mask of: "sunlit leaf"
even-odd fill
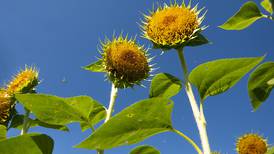
[[[221,28],[227,30],[241,30],[246,28],[256,21],[257,20],[263,17],[263,15],[260,11],[255,3],[251,1],[250,1],[246,3],[245,3],[236,14],[226,21],[223,25],[219,26]]]
[[[206,97],[216,95],[222,93],[226,91],[232,87],[244,76],[264,59],[264,57],[257,57],[255,58],[239,58],[223,59],[207,62],[198,66],[190,73],[189,78],[190,82],[194,84],[197,87],[200,94],[201,99],[204,100]]]
[[[139,146],[133,149],[130,153],[131,154],[160,154],[160,151],[151,146],[147,145],[142,145],[140,146]]]
[[[273,82],[274,74],[274,62],[266,62],[258,67],[250,76],[248,83],[248,91],[251,101],[252,105],[254,110],[258,109],[259,106],[267,99],[271,92],[274,86]],[[271,83],[272,81],[272,85]]]
[[[273,146],[269,148],[266,154],[274,154],[274,146]]]
[[[271,14],[273,14],[273,9],[274,5],[273,7],[274,3],[274,0],[264,0],[260,3],[261,5],[265,10]]]
[[[103,65],[103,61],[102,60],[98,60],[97,62],[90,64],[84,67],[82,67],[86,70],[88,70],[94,72],[106,72],[106,71]]]
[[[159,73],[161,74],[157,74],[152,80],[151,84],[149,97],[161,97],[170,98],[174,96],[181,90],[182,86],[182,85],[181,81],[177,78],[169,74],[165,73]]]
[[[49,136],[42,134],[25,134],[27,135],[17,136],[19,137],[14,137],[4,140],[0,141],[0,153],[3,154],[52,154],[53,149],[54,145],[54,141]]]
[[[63,98],[55,96],[48,95],[42,94],[17,94],[16,99],[21,103],[28,109],[33,112],[36,117],[41,121],[49,124],[58,125],[64,125],[75,122],[85,123],[90,126],[95,124],[104,118],[102,116],[96,114],[105,114],[105,108],[99,103],[91,98],[87,96],[80,96],[68,98]]]
[[[7,130],[6,126],[2,125],[0,125],[0,140],[6,139],[7,131]]]
[[[69,131],[68,127],[67,126],[57,125],[48,124],[37,119],[34,120],[29,118],[28,123],[29,121],[30,128],[39,126],[47,128],[59,130],[64,131]],[[16,128],[20,130],[23,128],[24,119],[24,115],[15,115],[12,119],[11,123],[9,127],[12,128]]]
[[[133,144],[142,141],[147,138],[156,134],[172,130],[171,115],[173,104],[170,100],[163,98],[156,97],[158,98],[154,98],[143,100],[128,107],[116,115],[111,118],[108,122],[104,124],[100,127],[90,136],[81,143],[75,147],[78,148],[95,149],[108,149],[120,146]]]

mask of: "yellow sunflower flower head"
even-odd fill
[[[150,59],[148,58],[147,51],[144,47],[137,44],[135,39],[128,39],[128,37],[123,37],[122,34],[118,37],[115,37],[111,40],[107,39],[102,45],[101,50],[103,65],[104,68],[107,73],[108,79],[118,88],[125,88],[134,86],[135,84],[140,85],[141,81],[149,77],[149,73],[151,69],[151,67],[149,64]]]
[[[0,89],[0,123],[1,125],[6,124],[9,118],[11,109],[14,104],[14,101],[11,96],[10,96],[6,90],[2,89]]]
[[[237,147],[236,149],[238,153],[239,154],[265,154],[267,152],[268,146],[268,145],[265,139],[262,137],[256,134],[246,134],[239,138],[238,138],[236,146]]]
[[[34,88],[38,85],[39,81],[38,78],[38,74],[39,74],[36,68],[32,67],[30,67],[26,66],[24,70],[22,70],[15,76],[14,77],[12,81],[7,85],[7,91],[9,94],[24,93],[28,93],[34,90]]]
[[[184,2],[180,5],[175,1],[169,5],[164,3],[164,6],[160,6],[154,11],[150,11],[150,15],[144,15],[145,21],[141,22],[144,24],[141,26],[143,33],[143,37],[153,42],[155,48],[169,49],[174,48],[181,48],[184,46],[188,45],[188,43],[198,37],[199,33],[207,27],[201,27],[202,22],[206,13],[206,11],[200,18],[199,15],[204,8],[199,10],[197,5],[191,8],[191,2],[186,6]]]

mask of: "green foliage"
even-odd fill
[[[151,146],[147,145],[142,145],[140,146],[139,146],[133,149],[130,153],[131,154],[160,154],[160,151]]]
[[[274,146],[273,146],[269,148],[266,154],[274,154]]]
[[[20,136],[16,137],[13,137],[9,139],[3,140],[0,141],[0,144],[1,154],[21,154],[19,153],[26,154],[52,154],[53,149],[54,145],[54,141],[49,136],[42,134],[29,134]]]
[[[7,131],[7,130],[6,126],[2,125],[0,125],[0,140],[6,139]]]
[[[171,114],[173,106],[173,104],[170,100],[163,98],[151,98],[136,103],[126,108],[116,115],[111,118],[108,122],[104,124],[100,127],[90,136],[83,142],[76,146],[77,148],[96,149],[108,149],[120,146],[133,144],[142,141],[147,138],[156,134],[172,130]]]
[[[264,57],[257,57],[255,58],[241,58],[221,59],[204,63],[195,68],[190,74],[189,77],[190,82],[194,84],[197,87],[200,94],[201,99],[205,101],[206,97],[216,95],[222,93],[226,91],[232,87],[244,76],[264,59]]]
[[[272,7],[274,7],[273,3],[274,5],[274,0],[264,0],[260,3],[263,8],[272,15],[273,13],[274,8]]]
[[[221,28],[227,30],[241,30],[246,28],[256,21],[257,20],[263,17],[264,17],[262,13],[260,11],[255,3],[251,1],[245,3],[236,14],[226,21],[223,25],[219,26]]]
[[[258,67],[250,76],[248,84],[248,91],[251,101],[252,105],[254,110],[258,109],[261,104],[267,99],[271,92],[274,86],[273,82],[274,74],[274,62],[266,62]]]
[[[33,127],[41,126],[42,127],[54,129],[64,131],[69,131],[68,127],[66,126],[58,125],[54,125],[43,122],[37,119],[33,119],[29,118],[29,120],[28,120],[30,128]],[[12,119],[11,123],[9,127],[10,128],[16,128],[20,130],[23,128],[24,119],[24,115],[15,115]]]
[[[197,36],[193,39],[189,41],[187,41],[185,46],[193,46],[191,47],[203,45],[210,43],[208,39],[201,34],[199,34],[201,33],[197,34]]]
[[[83,67],[85,70],[88,70],[92,72],[106,72],[105,67],[103,65],[103,59],[102,61],[101,59],[93,63]]]
[[[170,98],[176,95],[182,89],[182,85],[181,81],[177,78],[169,74],[165,73],[159,73],[161,74],[157,74],[152,80],[151,84],[149,97],[151,98],[154,97],[159,97]]]
[[[55,96],[48,95],[42,94],[17,94],[16,99],[21,103],[29,110],[33,112],[34,114],[39,120],[48,124],[59,125],[64,125],[75,122],[79,122],[91,126],[97,123],[105,117],[105,108],[101,104],[94,100],[90,97],[86,96],[79,96],[68,98],[63,98]]]

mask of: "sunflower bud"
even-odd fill
[[[130,39],[124,38],[121,35],[117,38],[113,38],[113,41],[108,40],[104,43],[102,43],[102,55],[103,65],[107,73],[109,80],[113,82],[114,85],[118,88],[124,88],[131,87],[135,84],[140,84],[140,82],[148,77],[150,71],[149,60],[147,56],[147,52],[143,47],[138,45],[134,39]]]
[[[7,86],[7,91],[9,94],[22,93],[27,93],[32,91],[38,84],[39,83],[38,78],[38,71],[34,68],[30,67],[26,67],[25,69],[19,72]]]
[[[192,9],[190,3],[187,7],[184,3],[179,6],[176,2],[170,5],[165,4],[164,7],[160,7],[155,11],[150,11],[150,15],[145,15],[144,26],[142,24],[143,36],[154,43],[155,47],[164,49],[179,48],[183,47],[185,45],[190,41],[196,38],[199,33],[205,28],[200,26],[204,18],[205,14],[199,17],[200,12],[204,9],[197,10],[197,5]]]
[[[265,154],[267,151],[268,145],[265,139],[262,137],[256,134],[246,134],[239,138],[237,142],[237,152],[240,154]]]

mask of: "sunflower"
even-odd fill
[[[143,33],[143,37],[153,42],[154,47],[163,49],[180,48],[187,45],[188,43],[198,37],[201,31],[207,27],[200,27],[206,13],[206,11],[200,18],[199,15],[204,8],[199,10],[197,5],[191,8],[191,2],[186,6],[184,2],[180,5],[175,1],[169,5],[164,3],[164,7],[160,6],[154,11],[150,11],[150,15],[144,15],[145,21],[141,22],[144,24],[141,26]]]
[[[151,59],[148,58],[147,51],[148,50],[136,43],[136,39],[125,37],[121,35],[119,37],[115,37],[111,40],[107,39],[105,42],[101,43],[101,50],[100,52],[102,56],[101,60],[102,62],[102,66],[107,74],[108,79],[114,84],[116,88],[125,88],[134,86],[135,84],[140,85],[141,81],[149,77],[149,73],[151,69],[149,62]]]
[[[256,134],[248,134],[244,135],[237,140],[237,146],[236,144],[237,149],[236,149],[239,154],[265,154],[267,151],[268,145],[265,139],[262,137]]]
[[[2,89],[0,89],[0,123],[1,125],[6,124],[10,116],[10,112],[12,107],[14,104],[14,102],[12,98],[8,93],[6,90]]]

